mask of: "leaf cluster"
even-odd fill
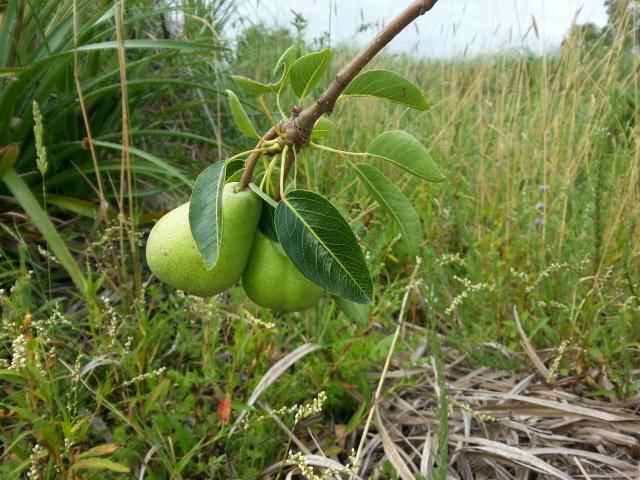
[[[284,91],[289,87],[300,105],[304,105],[330,69],[333,51],[328,48],[299,56],[295,45],[285,50],[274,66],[272,81],[266,82],[243,76],[231,77],[246,96],[256,98],[276,134],[276,139],[262,137],[237,94],[227,89],[229,104],[234,122],[241,133],[258,141],[256,149],[230,157],[235,173],[227,176],[224,165],[214,163],[196,180],[190,206],[190,225],[197,245],[207,265],[213,268],[219,246],[220,232],[224,227],[221,218],[221,192],[224,185],[223,179],[237,179],[245,166],[242,162],[268,149],[273,158],[262,167],[260,186],[250,185],[265,200],[264,217],[260,224],[260,230],[273,240],[279,241],[288,257],[304,276],[342,300],[339,304],[353,303],[367,304],[372,301],[372,281],[362,249],[349,223],[335,206],[320,193],[298,187],[297,171],[304,160],[305,150],[285,142],[283,125],[288,121],[293,122],[303,106],[293,107],[293,120],[289,120],[281,105]],[[445,179],[429,152],[415,137],[401,130],[393,130],[382,133],[373,140],[365,152],[348,152],[316,143],[319,139],[326,140],[335,129],[334,121],[324,116],[319,118],[311,134],[309,148],[324,151],[329,155],[339,155],[350,167],[371,195],[396,223],[412,255],[418,255],[422,235],[419,215],[401,190],[379,169],[371,163],[353,162],[352,157],[384,160],[426,181],[439,182]],[[426,110],[429,105],[422,93],[414,84],[393,71],[380,69],[361,72],[346,87],[340,97],[344,102],[359,97],[370,97],[387,100],[417,110]],[[276,119],[265,99],[273,97],[281,119]],[[294,180],[285,188],[290,166],[294,171]],[[345,311],[353,314],[358,308],[345,307]]]

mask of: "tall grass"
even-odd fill
[[[375,66],[397,68],[422,86],[433,105],[428,115],[418,116],[376,101],[346,102],[336,116],[344,134],[335,142],[362,148],[380,124],[389,129],[407,127],[427,144],[449,175],[451,183],[429,191],[457,197],[465,202],[456,209],[464,214],[475,248],[500,248],[500,258],[519,261],[523,255],[529,265],[540,266],[552,259],[568,258],[577,247],[585,254],[586,242],[597,234],[602,237],[602,255],[591,254],[602,258],[597,267],[619,260],[640,247],[639,227],[634,220],[639,214],[637,116],[638,58],[615,43],[607,47],[594,47],[592,52],[567,50],[553,57],[540,58],[507,54],[469,60],[438,61],[380,60]],[[432,225],[436,241],[438,233],[449,237],[452,233]],[[597,215],[606,220],[596,229],[593,220]],[[607,200],[596,202],[597,196],[605,194]],[[542,201],[538,213],[534,207]],[[537,216],[544,222],[533,222]]]
[[[13,222],[14,237],[46,242],[43,248],[51,248],[79,291],[86,290],[85,282],[69,251],[79,248],[71,242],[66,246],[47,217],[47,212],[63,223],[77,215],[76,229],[67,238],[93,230],[112,219],[119,219],[121,230],[120,255],[120,267],[114,270],[114,287],[128,284],[133,277],[135,288],[120,291],[134,293],[140,290],[140,267],[136,229],[142,207],[137,199],[175,189],[176,182],[190,186],[189,174],[199,170],[188,154],[194,148],[214,147],[222,155],[221,112],[211,116],[209,105],[219,105],[222,60],[229,50],[220,35],[233,2],[221,0],[207,4],[191,1],[153,4],[137,0],[122,2],[71,0],[32,3],[12,0],[2,6],[0,45],[0,150],[19,151],[4,175],[7,190],[0,183],[0,193],[10,200],[0,207],[5,214],[16,204],[27,211],[28,219],[38,228],[41,239],[28,234],[29,223]],[[36,171],[36,151],[33,130],[32,101],[41,105],[45,127],[40,134],[48,152],[48,170],[42,177]],[[17,260],[17,252],[13,240],[6,248],[5,261]],[[187,131],[191,123],[198,125],[199,136]],[[186,175],[173,165],[188,166]],[[167,139],[173,139],[172,150],[167,148]],[[194,98],[193,102],[183,102],[185,97]]]
[[[281,48],[269,53],[266,38],[287,39],[286,33],[254,30],[237,44],[253,53],[184,55],[160,47],[139,51],[112,44],[105,50],[78,50],[74,76],[73,1],[47,3],[46,29],[31,15],[21,29],[25,38],[12,55],[1,40],[0,147],[10,145],[0,160],[0,171],[24,198],[2,189],[0,200],[0,477],[17,478],[31,472],[32,478],[256,478],[265,467],[288,456],[289,437],[264,412],[276,410],[298,438],[346,461],[356,433],[365,422],[376,379],[365,375],[381,365],[389,350],[403,292],[414,266],[397,237],[397,231],[338,158],[325,153],[302,154],[298,182],[321,191],[341,208],[363,241],[377,288],[368,322],[354,323],[339,313],[329,299],[305,313],[284,317],[254,306],[235,288],[223,297],[204,300],[187,297],[156,282],[141,263],[122,262],[121,222],[131,222],[143,234],[149,218],[188,197],[192,175],[236,141],[217,94],[229,63],[263,81],[270,72],[261,59],[278,58]],[[423,343],[441,371],[439,344],[452,344],[478,362],[500,368],[527,369],[516,354],[523,349],[512,317],[515,305],[527,335],[553,367],[550,381],[567,376],[584,394],[621,397],[636,395],[640,306],[638,59],[617,36],[612,41],[566,44],[560,52],[543,57],[506,53],[470,59],[420,60],[401,56],[376,58],[374,66],[394,69],[422,86],[433,107],[419,114],[378,100],[348,99],[338,105],[333,116],[337,128],[330,144],[348,150],[364,150],[374,135],[386,129],[406,128],[423,141],[449,178],[444,184],[426,185],[386,165],[380,165],[415,203],[423,220],[422,268],[415,295],[408,296],[405,323],[429,327],[432,336],[406,335],[396,348],[400,357],[416,342]],[[307,341],[322,347],[279,376],[262,395],[248,423],[231,434],[231,424],[271,365]],[[77,43],[81,47],[117,39],[114,10],[92,11],[92,2],[78,2]],[[202,1],[184,0],[184,40],[222,45],[209,26],[217,17]],[[51,242],[50,229],[56,230],[79,266],[92,307],[73,288],[51,252],[36,248]],[[42,107],[50,170],[44,177],[46,196],[39,197],[42,179],[37,170],[30,111],[34,97]],[[158,13],[133,0],[126,3],[132,14],[122,20],[122,37],[148,40]],[[315,416],[298,425],[285,415],[325,391],[324,419]],[[438,471],[446,473],[447,397],[441,395],[437,411],[441,423]],[[119,180],[132,173],[133,213],[131,217]],[[107,220],[100,220],[98,172],[102,178]],[[132,292],[133,268],[141,273],[139,292]],[[339,49],[333,65],[342,64],[350,52]],[[95,152],[86,150],[89,124]],[[122,139],[123,122],[129,127],[129,145]],[[44,261],[55,267],[50,283]],[[438,378],[441,392],[446,389],[444,374]],[[41,214],[50,220],[37,226]]]
[[[397,70],[420,85],[433,105],[428,114],[418,114],[375,100],[345,100],[335,111],[338,137],[330,141],[341,148],[362,151],[375,134],[385,129],[406,128],[426,144],[450,180],[438,186],[425,186],[381,164],[416,203],[424,221],[426,287],[435,291],[440,326],[480,357],[501,355],[477,344],[494,340],[517,349],[520,341],[513,323],[512,306],[526,312],[528,330],[539,347],[556,347],[564,341],[571,343],[571,359],[605,359],[624,371],[617,386],[628,391],[631,368],[636,359],[632,346],[638,341],[638,286],[640,279],[640,211],[639,58],[620,34],[609,41],[605,35],[593,43],[566,42],[560,51],[541,57],[512,52],[469,59],[417,60],[402,56],[376,59],[374,67]],[[329,193],[336,190],[346,192],[341,204],[348,210],[374,203],[359,190],[347,188],[354,176],[335,158],[322,153],[308,161],[317,167],[312,176],[319,190]],[[371,246],[394,238],[382,215],[375,211],[364,219],[376,226],[364,242]],[[397,265],[384,265],[383,278],[396,279]]]

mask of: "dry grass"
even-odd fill
[[[563,378],[549,384],[536,373],[518,375],[511,371],[497,371],[484,367],[476,368],[454,349],[444,350],[444,371],[449,407],[448,423],[449,439],[447,479],[587,479],[606,478],[637,479],[640,472],[638,461],[640,454],[640,397],[636,396],[625,401],[613,399],[590,399],[579,394],[589,376],[603,376],[603,372],[591,371],[581,378]],[[387,372],[386,389],[392,392],[377,406],[374,418],[375,431],[369,433],[364,443],[357,478],[378,478],[382,463],[387,459],[401,479],[433,478],[438,451],[437,433],[440,428],[437,412],[438,392],[434,363],[432,359],[421,366],[409,368],[398,367]],[[296,443],[306,443],[309,451],[308,459],[311,465],[335,467],[338,457],[324,459],[317,447],[298,439]],[[346,446],[358,444],[362,431],[358,430],[341,442]],[[424,357],[428,347],[424,344],[412,353],[413,360]],[[540,352],[548,367],[552,364],[557,352]],[[326,430],[330,436],[340,428],[327,420]],[[407,361],[397,360],[397,366]],[[506,353],[513,356],[525,354]]]

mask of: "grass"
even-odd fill
[[[375,299],[367,322],[354,323],[341,314],[329,298],[305,313],[282,316],[253,306],[237,287],[226,295],[203,301],[170,290],[151,278],[142,261],[123,268],[141,271],[140,291],[130,288],[133,276],[122,270],[128,255],[117,219],[75,223],[69,211],[47,207],[54,224],[80,264],[87,285],[83,293],[73,286],[15,202],[1,208],[0,477],[17,478],[121,478],[144,473],[144,478],[254,478],[268,466],[287,458],[289,449],[297,448],[265,413],[268,408],[280,411],[283,423],[311,444],[318,442],[325,453],[346,460],[356,446],[344,442],[347,434],[363,428],[378,379],[365,374],[381,369],[393,340],[400,307],[413,267],[396,231],[339,157],[313,151],[304,159],[298,180],[331,198],[349,219],[361,239],[375,280]],[[531,343],[554,358],[550,381],[574,378],[585,396],[619,399],[636,395],[640,386],[636,370],[640,340],[640,204],[639,192],[638,58],[616,39],[610,45],[567,46],[559,53],[542,58],[513,53],[466,60],[420,61],[404,57],[383,57],[373,63],[382,68],[391,68],[419,84],[433,106],[427,113],[417,113],[373,99],[349,99],[339,104],[332,117],[338,128],[327,144],[344,150],[363,150],[378,132],[405,128],[426,144],[449,180],[439,185],[425,184],[380,164],[412,200],[423,220],[422,266],[416,294],[409,296],[405,322],[430,329],[430,338],[406,329],[396,349],[396,358],[404,359],[409,349],[424,342],[441,372],[440,340],[469,356],[476,364],[525,372],[530,367],[504,351],[523,351],[512,308],[518,312]],[[184,138],[151,142],[142,132],[167,127],[210,138],[217,135],[195,114],[183,115],[174,109],[183,100],[195,105],[216,105],[192,91],[176,93],[167,106],[160,97],[140,106],[141,90],[129,89],[132,146],[168,159],[169,167],[159,167],[152,157],[144,164],[131,148],[133,173],[142,172],[137,178],[136,210],[143,231],[135,237],[143,243],[145,226],[141,214],[155,214],[188,198],[189,191],[177,175],[193,178],[196,167],[176,152],[191,148],[200,164],[214,146],[198,140],[196,148]],[[297,361],[260,394],[255,410],[241,428],[231,429],[239,413],[272,365],[306,342],[322,347]],[[121,162],[109,154],[110,135],[118,135],[119,120],[111,120],[99,139],[102,170],[117,186]],[[54,199],[57,185],[70,185],[88,195],[80,173],[63,162],[45,179],[46,194]],[[295,407],[311,402],[321,392],[327,393],[322,416],[311,416],[295,425]],[[51,149],[50,163],[79,151],[82,135],[66,136],[57,149]],[[35,176],[35,152],[21,162],[19,171],[40,191],[40,178]],[[53,107],[44,105],[45,145],[51,146]],[[446,425],[440,437],[439,476],[446,474]],[[84,87],[85,99],[93,98],[105,82],[96,81]],[[444,419],[448,411],[446,396],[441,396],[436,414]],[[377,467],[380,475],[392,477],[394,468],[383,462]],[[230,121],[219,130],[238,144]],[[246,74],[257,59],[238,58]],[[113,63],[109,74],[115,89],[119,70]],[[162,182],[173,185],[169,195],[156,189]],[[348,52],[337,52],[334,65],[341,65]],[[149,111],[158,115],[152,125],[144,125]],[[117,204],[117,187],[108,201]]]

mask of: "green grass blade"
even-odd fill
[[[192,50],[202,50],[208,52],[212,50],[227,50],[225,48],[203,42],[194,42],[174,40],[160,40],[162,39],[150,40],[141,39],[139,40],[124,40],[124,49],[169,49]],[[83,52],[97,50],[116,50],[118,46],[118,41],[107,41],[97,43],[79,46],[77,52]],[[71,51],[66,53],[73,53]]]
[[[209,145],[213,147],[218,147],[218,142],[214,139],[193,133],[189,132],[155,129],[147,129],[145,130],[131,130],[130,133],[131,137],[170,137],[201,142]],[[96,138],[96,140],[115,140],[121,138],[121,133],[114,133],[112,134],[107,134]],[[227,149],[232,148],[226,144],[222,144],[221,146]]]
[[[3,180],[15,198],[37,228],[47,242],[49,247],[60,263],[67,271],[77,288],[84,293],[86,290],[86,280],[79,266],[69,251],[64,241],[60,235],[44,210],[37,201],[35,197],[27,185],[15,171],[14,169],[9,169],[4,175]]]
[[[162,168],[164,172],[182,181],[186,185],[191,188],[194,183],[177,169],[158,157],[141,150],[134,147],[129,147],[129,151],[130,153],[155,165]],[[94,141],[94,145],[102,147],[122,151],[124,147],[122,145],[114,143],[101,141]]]

